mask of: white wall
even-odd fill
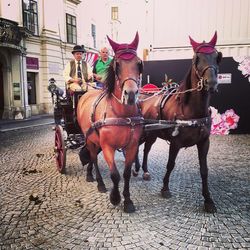
[[[14,0],[16,1],[10,0],[0,0],[0,16],[3,18],[7,19],[20,23],[22,20],[22,12],[20,8],[21,6],[21,1],[19,0]]]
[[[150,18],[152,22],[151,30],[146,37],[153,43],[151,43],[153,48],[165,47],[171,47],[166,49],[156,49],[151,52],[149,59],[163,59],[184,58],[189,57],[192,52],[182,48],[182,47],[190,45],[188,37],[189,35],[195,40],[199,42],[210,40],[216,30],[217,30],[218,36],[217,45],[223,50],[225,54],[224,56],[234,56],[250,52],[245,44],[250,44],[250,0],[164,0],[154,0],[149,3],[151,5],[150,10]],[[225,45],[231,47],[230,49],[224,49]],[[172,47],[181,47],[177,49],[170,49]]]

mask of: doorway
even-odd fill
[[[4,110],[4,93],[3,78],[3,67],[1,63],[0,64],[0,119],[2,119],[2,117]]]
[[[36,73],[31,72],[27,72],[27,80],[28,96],[28,103],[29,105],[34,104],[36,104],[36,79],[35,81],[36,77]]]

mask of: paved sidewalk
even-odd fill
[[[4,132],[21,129],[33,127],[37,127],[37,126],[53,124],[54,122],[54,120],[53,115],[49,114],[45,114],[41,115],[36,115],[26,119],[18,120],[0,120],[0,132]]]

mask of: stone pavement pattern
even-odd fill
[[[154,249],[250,249],[250,165],[249,161],[250,143],[250,135],[212,136],[210,149],[208,158],[210,191],[219,211],[215,214],[205,214],[202,209],[203,203],[197,153],[196,147],[181,150],[178,156],[175,168],[170,179],[170,186],[173,196],[168,200],[161,198],[160,194],[168,153],[168,144],[161,140],[157,141],[150,154],[149,162],[152,179],[150,182],[143,181],[141,176],[131,178],[131,197],[137,209],[135,213],[131,214],[124,213],[121,204],[117,207],[112,206],[109,201],[109,193],[112,186],[107,167],[101,154],[99,158],[99,163],[108,192],[104,194],[98,193],[96,183],[89,183],[85,182],[86,168],[81,166],[76,150],[67,152],[67,175],[62,175],[57,172],[53,153],[54,133],[49,126],[42,126],[26,130],[19,130],[0,134],[0,249]],[[116,157],[121,176],[123,168],[123,155],[117,152]],[[121,193],[123,189],[123,181],[121,181],[120,189]],[[142,158],[142,149],[139,157]]]

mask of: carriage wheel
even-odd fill
[[[55,153],[57,168],[59,172],[63,174],[65,173],[66,159],[66,150],[63,133],[63,129],[61,125],[56,125],[55,132]]]

